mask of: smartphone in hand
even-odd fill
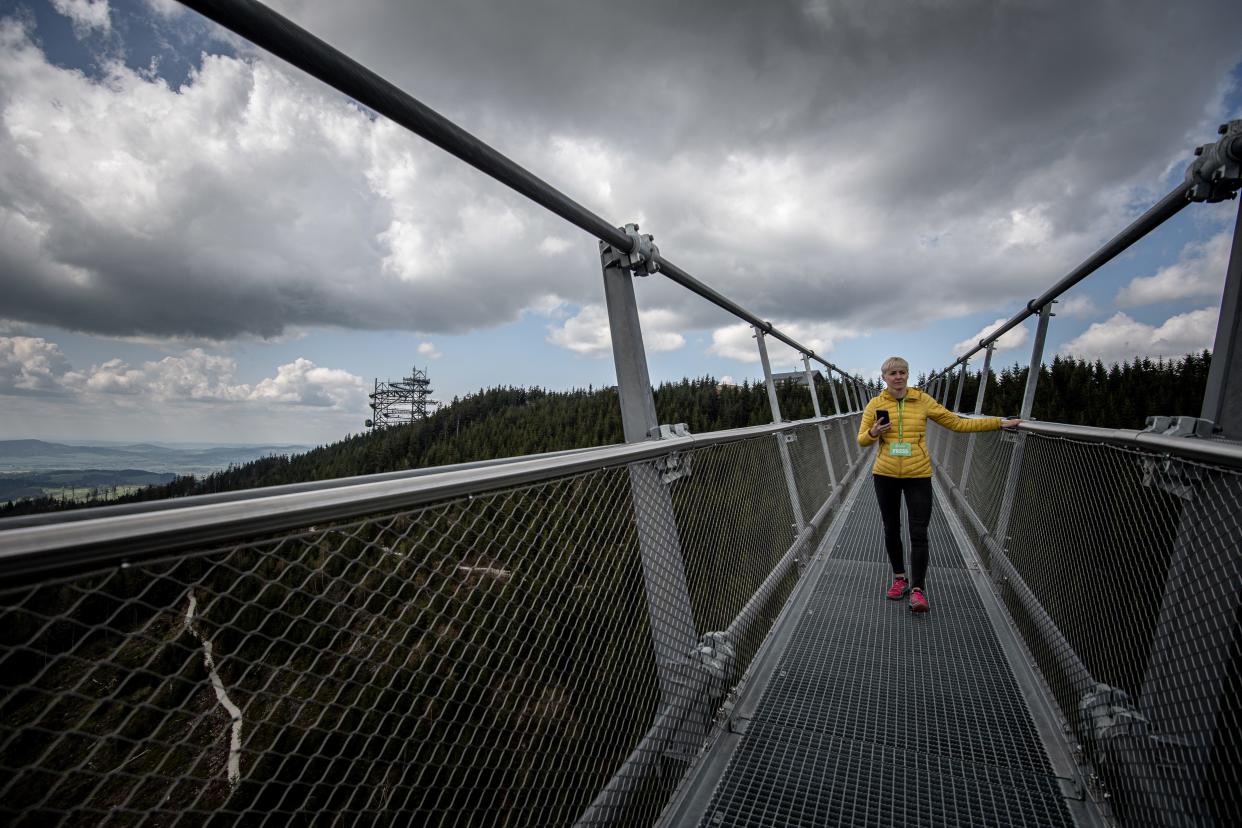
[[[883,409],[876,410],[876,422],[880,424],[886,425],[890,423],[890,420],[888,411]]]

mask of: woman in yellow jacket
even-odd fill
[[[909,367],[905,358],[891,357],[883,363],[881,370],[886,389],[869,401],[863,412],[858,439],[859,445],[867,448],[879,440],[881,444],[873,469],[873,480],[884,526],[886,550],[894,573],[894,581],[885,596],[895,601],[909,594],[909,609],[914,612],[928,612],[930,607],[923,590],[928,564],[928,527],[932,509],[931,463],[926,448],[927,419],[956,432],[979,432],[1016,427],[1021,420],[992,418],[964,419],[949,411],[927,394],[907,386]],[[912,577],[907,579],[901,535],[900,511],[904,494],[910,522]]]

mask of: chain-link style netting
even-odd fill
[[[1016,438],[989,433],[974,436],[964,501],[954,500],[977,538],[1007,524],[1002,557],[990,543],[979,544],[1000,595],[1044,677],[1067,723],[1120,822],[1126,825],[1230,824],[1235,821],[1242,776],[1242,749],[1236,734],[1242,726],[1242,646],[1238,597],[1242,582],[1242,472],[1125,447],[1031,434]],[[951,443],[969,444],[967,435],[946,435],[937,455],[941,472],[953,454]],[[957,487],[962,472],[946,481]],[[1013,502],[1006,522],[1005,502]]]
[[[34,583],[9,583],[0,612],[0,771],[0,815],[8,824],[282,824],[328,820],[335,824],[565,825],[578,819],[638,825],[653,822],[705,737],[715,709],[757,649],[797,578],[794,520],[775,436],[765,435],[644,462],[266,537]],[[808,520],[829,495],[822,451],[814,432],[803,428],[791,457]]]

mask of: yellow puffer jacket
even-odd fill
[[[877,409],[888,410],[892,427],[878,438],[882,443],[873,467],[873,474],[903,478],[931,477],[932,469],[926,446],[927,419],[931,419],[946,428],[959,432],[980,432],[1000,429],[1000,418],[964,419],[951,412],[928,395],[914,388],[908,388],[904,399],[900,401],[893,397],[887,389],[869,401],[863,412],[858,440],[859,446],[868,447],[878,441],[869,435],[869,430],[875,422]],[[901,441],[911,443],[911,454],[907,457],[896,457],[889,454],[889,445]]]

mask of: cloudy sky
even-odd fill
[[[556,0],[439,2],[276,0],[271,5],[613,222],[638,221],[672,261],[850,370],[873,377],[884,356],[906,354],[917,372],[937,369],[1054,282],[1180,181],[1194,146],[1214,139],[1217,123],[1242,116],[1242,5],[1231,0],[1080,2],[986,0],[615,3]],[[426,367],[441,400],[497,383],[567,387],[614,384],[596,242],[440,151],[168,0],[0,0],[0,438],[328,442],[361,429],[371,382]],[[1052,351],[1109,361],[1210,348],[1237,203],[1195,205],[1064,298],[1049,336]],[[637,284],[653,378],[758,376],[757,353],[748,328],[656,275]],[[1030,335],[1017,329],[998,359],[1025,363]],[[794,368],[789,352],[772,349],[777,370]]]

